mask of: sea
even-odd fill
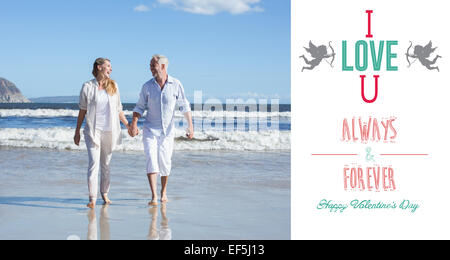
[[[191,104],[195,138],[191,141],[185,137],[187,123],[179,111],[175,111],[175,142],[168,191],[169,202],[152,208],[147,205],[151,195],[146,174],[142,140],[143,119],[139,120],[140,135],[131,138],[122,125],[123,144],[113,153],[111,163],[111,187],[109,196],[113,203],[103,207],[99,198],[98,207],[92,210],[85,208],[88,201],[87,174],[88,157],[83,136],[79,147],[73,143],[78,111],[78,104],[31,103],[27,104],[0,104],[0,239],[85,239],[147,239],[222,240],[249,239],[254,240],[277,239],[290,239],[291,207],[291,106],[283,104],[275,105],[225,105]],[[124,114],[130,121],[134,104],[124,104]]]
[[[195,137],[192,141],[185,138],[187,123],[180,111],[175,112],[175,118],[176,138],[174,150],[240,150],[257,151],[290,150],[290,143],[291,117],[290,104],[281,104],[274,108],[269,105],[262,108],[262,106],[233,105],[213,106],[192,104],[192,111]],[[85,149],[84,145],[77,146],[73,144],[73,138],[78,112],[78,105],[70,103],[57,104],[51,103],[25,103],[21,104],[0,104],[0,146],[15,147],[42,148],[73,150]],[[130,138],[122,124],[124,142],[119,151],[142,151],[141,138]],[[126,117],[130,122],[135,104],[124,104],[123,109]],[[138,121],[138,126],[142,131],[143,118]]]

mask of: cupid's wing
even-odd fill
[[[428,54],[430,54],[435,51],[435,49],[438,47],[432,48],[432,44],[431,39],[430,41],[424,48]]]

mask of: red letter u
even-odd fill
[[[367,103],[373,103],[377,99],[378,91],[378,81],[379,75],[375,75],[373,76],[375,79],[375,93],[374,98],[370,100],[366,99],[364,92],[364,83],[365,75],[360,75],[361,81],[361,95],[363,100]]]

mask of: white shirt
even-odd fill
[[[108,93],[107,93],[105,89],[98,91],[98,97],[96,107],[96,119],[95,128],[102,131],[111,131],[110,112]]]
[[[179,80],[168,75],[168,78],[162,90],[161,89],[155,78],[152,79],[144,84],[141,90],[139,100],[133,111],[139,113],[142,117],[146,109],[147,110],[144,125],[154,136],[169,136],[173,135],[175,109],[177,104],[178,104],[183,114],[190,111],[190,104],[185,95],[183,87]]]
[[[98,89],[99,85],[96,79],[93,79],[89,81],[84,83],[80,92],[79,108],[87,111],[86,116],[86,121],[84,131],[85,138],[88,137],[92,140],[95,145],[100,145],[99,135],[95,136],[96,122],[96,115],[98,96]],[[119,88],[114,96],[107,95],[109,102],[110,122],[112,134],[112,149],[121,144],[122,140],[120,124],[119,115],[123,108],[120,99]]]

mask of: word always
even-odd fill
[[[363,121],[360,116],[357,122],[354,116],[351,121],[351,132],[350,130],[349,121],[345,117],[342,125],[342,137],[341,141],[350,141],[357,142],[359,139],[362,143],[366,143],[369,141],[380,141],[382,140],[386,142],[390,141],[393,142],[397,136],[397,131],[395,128],[393,123],[396,119],[394,116],[388,119],[384,119],[378,120],[375,118],[369,117],[369,121]]]

